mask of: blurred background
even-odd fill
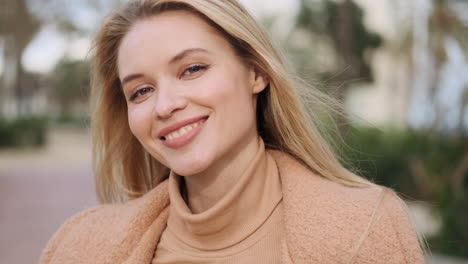
[[[263,25],[303,79],[344,103],[344,115],[324,115],[323,124],[334,118],[337,122],[337,150],[349,166],[375,182],[395,189],[407,201],[414,224],[419,232],[424,235],[429,246],[427,263],[468,263],[468,0],[243,0],[242,2]],[[93,36],[106,15],[124,0],[0,0],[0,263],[36,263],[41,251],[52,234],[68,217],[85,208],[97,204],[91,168],[88,101],[89,87],[89,52]]]

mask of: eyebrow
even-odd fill
[[[169,61],[169,64],[173,64],[179,61],[193,53],[199,52],[208,53],[210,52],[206,50],[201,48],[191,48],[189,49],[183,50],[183,51],[179,53],[175,56]],[[124,84],[139,78],[142,78],[144,75],[140,73],[134,73],[136,74],[131,74],[123,78],[121,82],[121,86],[124,86]]]
[[[124,84],[136,79],[143,77],[143,74],[137,73],[135,74],[131,74],[123,78],[121,82],[121,86],[125,85]]]
[[[191,49],[187,49],[179,53],[170,60],[169,64],[173,64],[181,60],[186,57],[192,53],[201,52],[206,53],[210,53],[210,52],[202,48],[189,48]]]

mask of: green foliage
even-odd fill
[[[350,160],[351,166],[358,169],[361,175],[374,180],[380,184],[396,188],[403,193],[413,197],[422,198],[431,198],[438,187],[433,185],[449,185],[449,179],[445,175],[452,173],[467,149],[465,138],[457,138],[451,139],[415,131],[383,131],[373,128],[353,129],[345,139],[348,147],[342,151],[346,158]],[[419,176],[424,176],[424,186],[417,186]]]
[[[29,117],[27,118],[23,118],[12,120],[6,120],[0,119],[0,148],[11,147],[27,147],[31,146],[36,147],[45,145],[48,126],[48,122],[46,118],[40,117]]]
[[[300,12],[297,18],[297,27],[305,29],[314,34],[326,39],[330,39],[333,44],[335,52],[338,57],[337,68],[322,77],[326,80],[340,72],[342,81],[348,81],[356,79],[367,81],[373,81],[372,71],[366,57],[366,51],[378,48],[381,44],[382,40],[378,34],[368,31],[364,25],[362,9],[351,0],[339,1],[326,0],[314,1],[302,0]]]
[[[62,115],[57,118],[53,120],[54,124],[71,127],[80,128],[88,128],[90,125],[90,118],[85,116],[76,116]]]
[[[351,130],[345,140],[348,146],[343,152],[346,157],[350,160],[351,166],[358,169],[361,175],[368,178],[374,179],[377,183],[396,188],[403,193],[420,198],[425,195],[427,195],[421,186],[416,186],[416,179],[412,167],[414,163],[424,164],[424,176],[430,178],[424,180],[439,183],[446,182],[439,179],[445,173],[453,168],[453,164],[460,160],[464,152],[464,146],[461,139],[454,139],[450,140],[439,136],[432,136],[421,132],[413,131],[390,131],[384,132],[378,129],[372,128],[361,128]]]
[[[463,157],[468,154],[468,137],[449,138],[439,135],[432,135],[419,131],[383,131],[373,128],[353,128],[345,140],[348,145],[342,152],[349,162],[349,167],[358,169],[359,174],[370,179],[379,184],[393,188],[406,197],[428,200],[432,204],[442,220],[442,228],[440,234],[428,240],[431,251],[464,257],[468,257],[468,171],[464,171],[462,175],[464,179],[461,193],[457,193],[453,181],[454,175],[465,166]]]
[[[50,77],[52,89],[52,98],[59,104],[61,113],[63,115],[71,115],[73,103],[87,101],[89,94],[89,84],[90,80],[89,75],[89,64],[85,61],[78,60],[74,61],[66,59],[62,59],[57,65]]]
[[[440,233],[434,237],[430,238],[428,242],[432,250],[449,255],[453,255],[468,258],[468,196],[458,197],[448,188],[444,188],[435,202],[436,208],[441,216],[443,225]]]

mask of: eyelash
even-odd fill
[[[208,66],[206,65],[192,65],[184,70],[181,77],[189,75],[187,76],[189,76],[201,71],[208,69]],[[132,102],[136,100],[138,97],[142,96],[148,92],[152,91],[155,88],[149,87],[143,87],[135,92],[130,98],[129,100]],[[186,73],[192,70],[193,71],[195,72],[190,73]]]
[[[208,69],[208,67],[207,65],[203,65],[197,64],[198,65],[193,65],[189,67],[184,70],[181,77],[189,75],[192,75],[200,71],[202,71]],[[191,73],[186,73],[191,70],[195,70],[195,71]]]
[[[154,89],[155,88],[149,87],[144,87],[138,90],[131,96],[129,100],[132,102],[138,98],[139,97]]]

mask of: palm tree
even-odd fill
[[[364,25],[363,20],[363,12],[352,0],[337,1],[327,0],[315,1],[301,0],[301,8],[297,20],[297,25],[299,29],[305,30],[331,44],[335,59],[334,67],[329,71],[322,74],[322,81],[332,81],[338,83],[337,89],[334,89],[333,96],[340,102],[344,102],[346,93],[350,86],[350,82],[372,82],[373,78],[371,68],[366,58],[365,53],[370,50],[375,49],[381,44],[381,37],[374,33],[369,32]],[[347,130],[348,119],[343,115],[337,115],[338,123],[340,125],[342,132]]]
[[[40,23],[28,9],[26,0],[0,0],[0,5],[2,8],[0,15],[0,39],[3,39],[4,46],[3,50],[4,66],[4,72],[1,79],[0,86],[0,117],[9,114],[17,115],[24,111],[24,103],[22,99],[27,92],[28,87],[21,82],[24,74],[24,70],[21,61],[21,57],[25,49],[34,37],[40,27]]]
[[[449,57],[448,52],[450,47],[447,45],[448,41],[454,43],[460,47],[464,52],[468,56],[468,43],[467,38],[468,26],[461,16],[456,11],[456,4],[463,1],[445,0],[433,0],[431,11],[427,19],[427,28],[414,29],[412,41],[409,43],[412,47],[412,56],[417,59],[419,49],[427,49],[428,58],[431,63],[429,70],[435,74],[427,74],[426,78],[430,79],[429,83],[428,96],[433,109],[434,117],[428,131],[432,134],[444,129],[443,122],[446,118],[446,109],[439,102],[438,97],[441,89],[446,89],[439,84],[444,75],[443,68],[448,62]],[[468,86],[466,86],[461,96],[461,103],[457,106],[459,115],[457,129],[454,131],[443,131],[453,134],[463,134],[466,129],[464,124],[465,114],[465,110],[468,105]],[[421,30],[425,31],[426,38],[421,40],[416,32]],[[420,67],[416,62],[415,67]]]
[[[26,74],[21,63],[22,55],[26,48],[34,38],[36,34],[43,26],[52,25],[56,28],[70,41],[73,37],[78,36],[89,35],[93,29],[85,29],[76,24],[75,15],[76,10],[69,8],[71,2],[60,0],[37,0],[33,1],[21,0],[0,0],[0,45],[3,41],[3,58],[4,72],[0,79],[0,117],[14,117],[28,114],[28,102],[24,99],[34,93],[30,90],[35,88],[30,85],[31,74]],[[82,0],[78,1],[73,1],[73,4],[91,9],[98,15],[114,7],[123,1],[120,0]]]

